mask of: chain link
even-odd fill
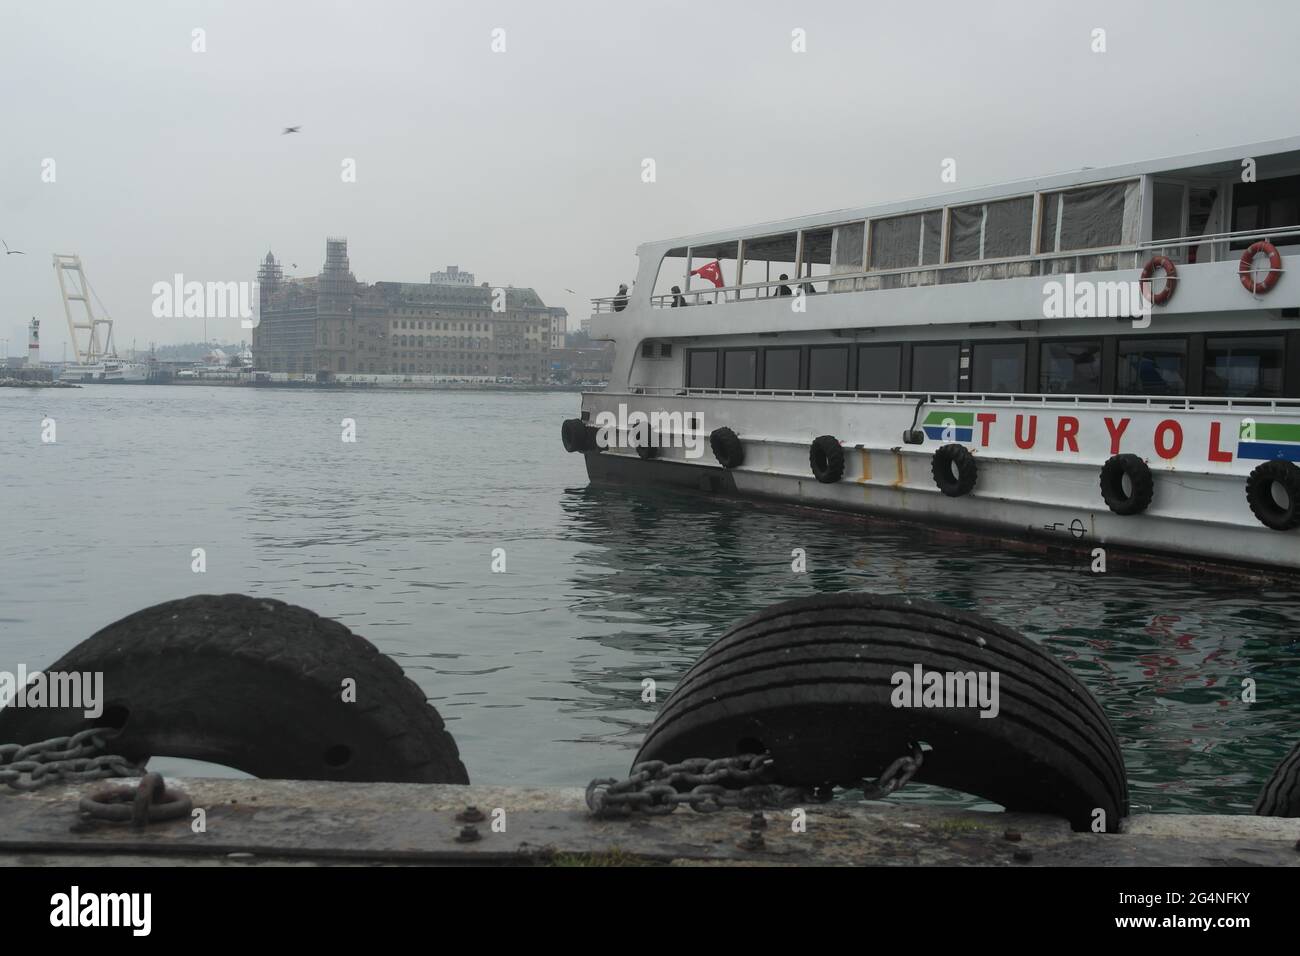
[[[27,745],[13,744],[0,745],[0,783],[21,791],[31,791],[52,782],[77,783],[115,777],[140,776],[143,770],[123,757],[106,753],[108,742],[118,735],[118,731],[112,728],[97,727],[84,730],[70,736],[59,737]]]
[[[910,746],[910,753],[897,759],[873,782],[863,781],[863,792],[866,800],[879,800],[896,792],[908,783],[920,768],[923,761],[923,751],[919,743],[912,742]]]
[[[635,765],[626,779],[603,778],[591,781],[586,790],[586,805],[598,817],[624,816],[637,812],[653,815],[670,814],[683,804],[698,812],[714,812],[730,807],[749,809],[792,806],[807,802],[824,802],[830,798],[830,787],[786,787],[774,782],[775,763],[769,755],[747,754],[728,758],[692,758],[672,765],[664,761],[648,761]],[[897,791],[907,784],[921,767],[923,754],[920,744],[912,743],[908,754],[893,761],[874,782],[862,781],[866,799],[880,799]]]

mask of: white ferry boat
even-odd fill
[[[582,395],[581,417],[564,422],[564,447],[584,453],[591,480],[669,485],[968,528],[1008,541],[1044,543],[1199,566],[1294,574],[1300,566],[1300,279],[1285,276],[1292,246],[1300,242],[1300,137],[1244,147],[1073,173],[644,244],[632,291],[592,302],[591,337],[617,344],[608,388]]]
[[[142,383],[148,380],[149,367],[142,363],[135,363],[112,359],[90,364],[66,365],[60,374],[60,380],[68,382],[89,383]]]

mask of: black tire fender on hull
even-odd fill
[[[134,613],[98,631],[46,669],[53,672],[102,672],[105,710],[100,719],[86,719],[83,709],[37,709],[8,707],[0,712],[0,741],[30,743],[100,725],[122,728],[109,749],[136,762],[156,756],[191,758],[229,766],[263,778],[384,782],[469,783],[455,743],[422,691],[395,662],[341,624],[282,601],[230,594],[195,596],[163,603]],[[344,702],[344,680],[355,681],[355,702]]]
[[[978,467],[973,455],[963,444],[951,443],[942,446],[935,451],[932,458],[932,476],[936,485],[943,494],[950,497],[964,496],[974,489],[978,479]]]
[[[1143,512],[1150,506],[1154,493],[1154,483],[1150,467],[1137,455],[1126,453],[1111,456],[1102,467],[1099,480],[1100,489],[1104,502],[1113,513],[1123,516],[1132,516]],[[1127,492],[1124,486],[1124,478],[1128,478],[1129,488]]]
[[[712,431],[710,435],[710,446],[715,458],[724,469],[730,469],[739,467],[743,464],[745,455],[743,444],[735,432],[729,427],[723,426]]]
[[[818,483],[832,484],[841,480],[845,467],[845,459],[842,445],[834,436],[825,435],[817,437],[811,444],[809,453],[810,467]]]
[[[977,795],[1016,811],[1052,813],[1067,818],[1076,830],[1091,829],[1100,809],[1107,831],[1116,832],[1128,810],[1126,772],[1118,742],[1100,705],[1066,667],[1029,639],[978,615],[919,600],[864,594],[842,594],[800,599],[772,606],[742,621],[717,640],[687,672],[650,727],[635,762],[769,752],[775,760],[776,779],[785,785],[815,786],[830,783],[851,787],[878,774],[917,741],[930,745],[916,780]],[[980,707],[900,707],[893,704],[897,673],[912,675],[917,664],[926,672],[999,674],[997,717],[980,717]]]
[[[1261,463],[1253,469],[1247,480],[1246,487],[1247,502],[1252,512],[1261,523],[1274,530],[1287,531],[1300,526],[1300,467],[1290,461],[1272,460]],[[1280,488],[1285,503],[1277,501],[1274,492],[1275,485]]]

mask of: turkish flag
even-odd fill
[[[725,284],[722,278],[720,263],[716,260],[691,271],[691,275],[697,275],[704,279],[713,283],[716,288],[721,288]]]

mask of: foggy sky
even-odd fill
[[[181,272],[188,281],[251,280],[267,248],[301,275],[320,271],[326,235],[347,236],[353,271],[362,281],[420,281],[451,263],[476,273],[477,281],[535,287],[547,304],[566,307],[573,327],[588,314],[587,300],[634,278],[636,245],[643,241],[1013,179],[1278,138],[1300,132],[1289,81],[1300,8],[1289,2],[945,2],[625,2],[344,2],[285,0],[216,3],[0,0],[0,237],[27,256],[0,256],[0,333],[13,355],[25,352],[27,319],[42,319],[42,358],[58,361],[68,337],[50,255],[76,252],[114,320],[118,350],[202,339],[201,320],[153,318],[151,285]],[[234,319],[208,323],[208,338],[230,341],[248,337]],[[940,182],[940,163],[957,160],[957,184]],[[1107,53],[1092,53],[1092,29],[1106,29]],[[791,52],[793,29],[807,31],[807,53]],[[657,183],[641,182],[641,162],[656,160]],[[506,53],[491,52],[492,29],[505,29]],[[44,158],[56,160],[57,182],[40,181]],[[356,161],[357,183],[341,182],[343,159]],[[206,53],[191,52],[193,29],[206,30]]]

